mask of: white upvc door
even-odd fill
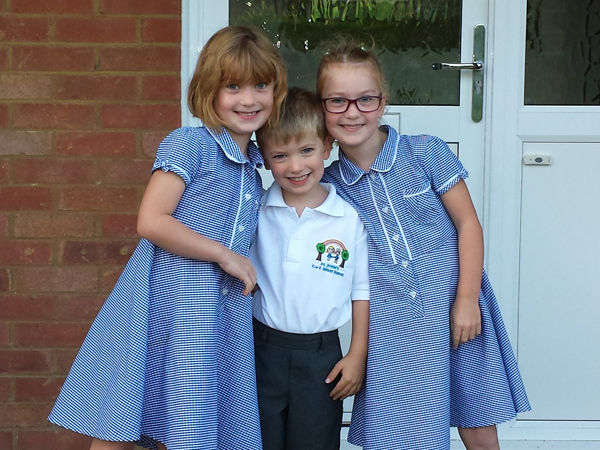
[[[488,245],[488,268],[492,276],[497,294],[503,299],[503,310],[513,338],[518,333],[517,349],[519,364],[533,410],[500,427],[501,439],[536,440],[589,441],[584,448],[600,448],[600,227],[600,202],[597,192],[600,162],[600,106],[524,106],[527,1],[523,0],[496,0],[491,7],[493,66],[490,74],[493,79],[489,140],[491,144],[486,161],[489,172],[484,220]],[[600,9],[591,2],[551,1],[545,4],[557,9],[574,7],[595,9],[589,19],[597,26]],[[557,60],[556,71],[570,63]],[[567,27],[569,22],[558,18],[557,22]],[[563,36],[576,31],[565,27]],[[591,60],[592,67],[600,62]]]

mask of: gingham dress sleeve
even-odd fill
[[[439,196],[446,192],[461,180],[468,177],[468,173],[459,160],[443,140],[435,136],[426,136],[425,142],[425,146],[420,146],[415,149],[415,155],[430,180],[433,189]]]
[[[160,169],[166,172],[170,171],[180,176],[187,185],[194,179],[201,165],[202,157],[202,141],[196,129],[191,127],[183,127],[175,130],[168,135],[159,146],[156,156],[152,171]]]

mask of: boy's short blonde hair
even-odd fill
[[[257,142],[260,149],[264,148],[265,141],[268,140],[275,145],[286,145],[293,140],[300,140],[313,131],[324,142],[330,137],[325,124],[325,118],[323,108],[320,100],[316,93],[312,92],[296,87],[291,87],[282,106],[280,121],[276,124],[267,124],[256,132]]]
[[[265,83],[274,85],[274,99],[273,110],[267,123],[276,123],[280,114],[280,109],[287,90],[287,75],[285,65],[277,50],[261,30],[248,27],[236,26],[232,26],[221,29],[211,37],[202,50],[189,86],[188,95],[188,106],[193,116],[199,118],[208,128],[218,129],[225,124],[218,116],[214,109],[214,102],[220,88],[232,84],[240,85]]]

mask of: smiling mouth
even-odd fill
[[[350,130],[350,131],[360,129],[363,125],[361,124],[357,124],[359,125],[341,125],[343,129]]]
[[[238,111],[235,113],[243,117],[252,117],[258,114],[261,111],[257,111],[245,112]]]
[[[288,177],[289,180],[293,183],[301,183],[305,181],[308,177],[311,174],[305,174],[305,175],[298,177]]]

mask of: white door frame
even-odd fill
[[[592,118],[589,113],[595,111],[600,112],[600,107],[591,106],[579,107],[558,107],[524,106],[524,89],[526,30],[526,0],[490,0],[490,54],[494,58],[488,58],[488,74],[493,80],[494,95],[490,89],[486,111],[489,118],[486,140],[489,144],[486,152],[485,197],[484,230],[487,246],[487,266],[497,295],[502,301],[501,305],[508,333],[516,350],[518,317],[521,198],[522,148],[524,142],[598,142],[600,131],[596,117]],[[600,441],[600,422],[586,421],[539,421],[515,420],[499,427],[500,438],[504,440],[535,440]],[[578,119],[574,127],[571,120],[567,127],[558,114],[568,113],[576,115]],[[489,79],[488,86],[493,85]]]

